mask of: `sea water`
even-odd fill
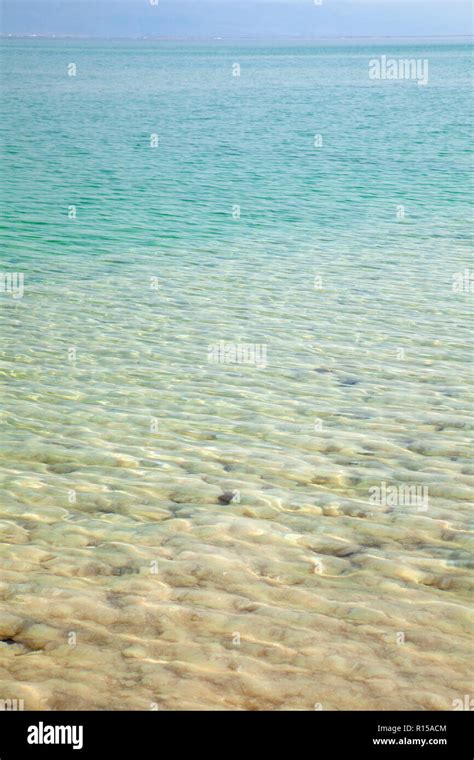
[[[451,709],[473,691],[469,674],[472,573],[472,493],[469,321],[472,303],[469,46],[462,41],[206,42],[3,39],[3,53],[1,335],[3,422],[0,453],[4,487],[0,515],[0,698],[23,700],[26,709]],[[370,76],[380,59],[428,61],[427,80]]]

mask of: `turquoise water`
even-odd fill
[[[202,43],[4,39],[3,43],[2,320],[1,366],[4,404],[1,462],[5,484],[0,525],[4,614],[0,618],[1,697],[24,698],[27,708],[62,709],[189,709],[448,709],[473,688],[468,676],[472,535],[468,509],[472,498],[469,320],[472,311],[470,46],[460,42]],[[429,82],[370,80],[369,60],[379,56],[429,60]],[[370,488],[425,488],[423,504],[398,496],[394,503],[375,503]],[[24,292],[13,292],[4,275],[23,274]]]

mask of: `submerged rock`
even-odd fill
[[[222,494],[217,498],[221,504],[240,503],[240,496],[239,492],[234,490],[235,491],[227,491]]]

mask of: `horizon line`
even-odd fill
[[[129,36],[115,35],[108,36],[98,35],[79,35],[63,33],[57,34],[49,33],[45,34],[39,33],[18,34],[14,33],[0,33],[0,39],[71,39],[94,40],[129,40],[142,41],[147,40],[170,41],[215,41],[250,40],[267,40],[271,39],[316,41],[323,40],[392,39],[474,39],[474,34],[424,35],[327,35],[319,37],[307,37],[300,35],[271,35],[267,37],[263,35],[242,35],[234,37],[230,36],[197,36],[193,35],[179,36],[142,35]]]

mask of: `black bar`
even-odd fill
[[[354,757],[393,758],[449,758],[455,760],[472,760],[472,716],[469,711],[435,712],[280,712],[151,712],[36,712],[0,711],[0,760],[16,760],[24,757],[53,758],[109,756],[116,758],[129,757],[134,758],[179,755],[189,750],[195,759],[202,753],[223,757],[229,752],[242,751],[244,758],[261,752],[267,759],[272,751],[282,754],[309,754],[310,758]],[[46,744],[50,739],[72,743]],[[29,743],[28,738],[32,741],[43,740],[42,744]]]

